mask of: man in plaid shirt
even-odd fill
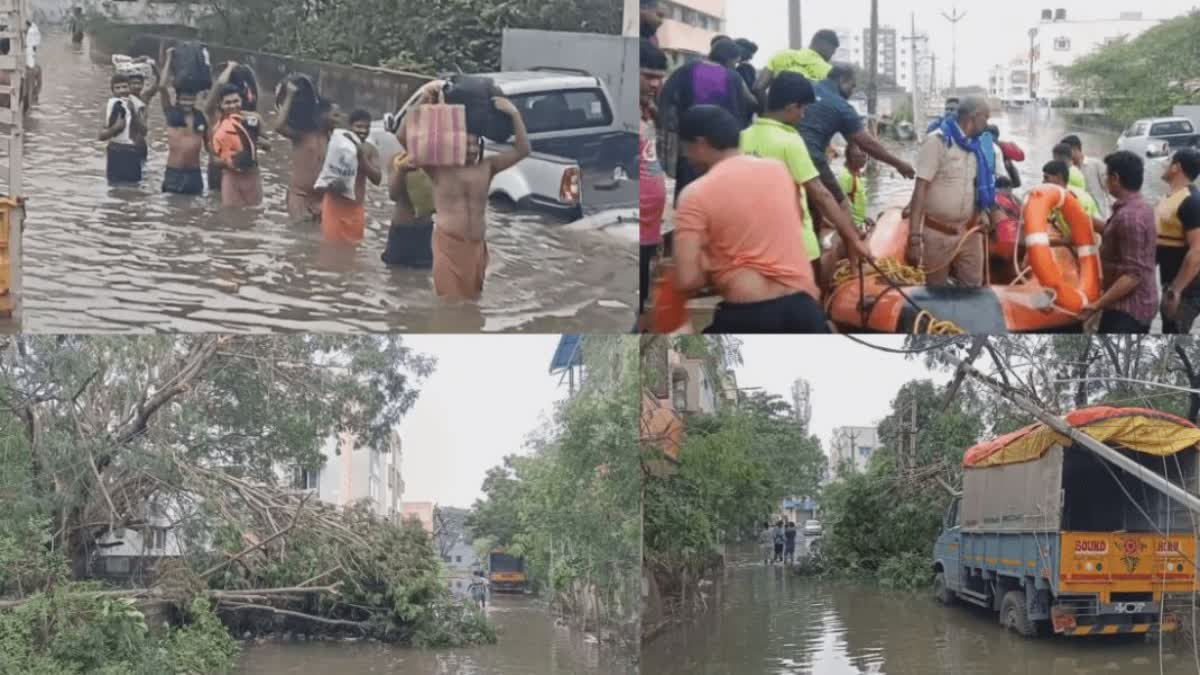
[[[1105,157],[1107,190],[1114,198],[1112,213],[1102,231],[1101,257],[1104,279],[1104,291],[1100,298],[1083,309],[1079,317],[1085,322],[1097,313],[1101,316],[1098,332],[1102,334],[1131,333],[1148,333],[1159,304],[1159,292],[1155,275],[1156,263],[1157,225],[1153,209],[1143,198],[1140,192],[1143,183],[1144,167],[1142,159],[1129,151],[1119,151]]]

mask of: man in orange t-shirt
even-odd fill
[[[690,163],[705,173],[682,192],[676,212],[675,251],[677,286],[686,294],[712,284],[723,298],[706,333],[828,333],[804,238],[804,224],[794,180],[782,162],[739,155],[740,126],[735,118],[720,107],[701,105],[688,110],[681,119],[679,135]]]

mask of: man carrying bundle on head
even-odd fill
[[[439,297],[476,301],[481,297],[488,262],[486,209],[491,182],[495,175],[513,166],[533,152],[523,119],[519,111],[506,97],[492,97],[489,104],[511,120],[514,137],[512,148],[488,158],[483,155],[484,138],[479,134],[467,132],[465,136],[466,159],[464,164],[457,166],[423,166],[431,181],[437,218],[432,240],[434,289]],[[419,89],[419,105],[435,105],[446,86],[445,81],[431,81]],[[411,109],[397,129],[397,137],[410,153],[415,150],[409,146],[408,129],[413,117]]]

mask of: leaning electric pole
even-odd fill
[[[956,66],[957,44],[956,37],[957,23],[966,16],[966,11],[959,13],[955,5],[948,15],[944,10],[941,15],[950,22],[952,29],[952,63],[950,83],[950,91],[953,93],[956,89]]]
[[[803,49],[802,21],[801,20],[801,0],[789,0],[788,4],[789,14],[789,49]]]

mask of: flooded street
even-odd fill
[[[163,195],[160,191],[166,152],[160,101],[150,103],[151,146],[144,185],[111,189],[105,182],[104,144],[96,141],[112,68],[94,63],[60,34],[50,34],[39,51],[45,73],[41,102],[27,119],[25,187],[28,198],[24,261],[24,330],[29,332],[264,331],[352,332],[357,331],[456,332],[460,331],[625,332],[631,324],[635,274],[632,224],[605,231],[492,209],[487,236],[492,259],[480,307],[450,308],[437,304],[428,270],[390,270],[380,261],[391,211],[385,187],[369,187],[367,237],[357,248],[322,243],[318,225],[288,225],[284,205],[290,143],[272,135],[272,150],[261,157],[265,203],[258,211],[223,212],[214,194],[196,198]]]
[[[521,597],[495,596],[488,616],[498,627],[500,635],[497,645],[477,648],[448,650],[416,650],[376,644],[321,642],[299,643],[268,643],[247,646],[243,652],[238,673],[248,675],[284,675],[306,673],[385,673],[399,675],[625,675],[636,672],[635,666],[612,646],[599,647],[590,637],[557,625],[533,600]]]
[[[1001,131],[1001,140],[1015,142],[1025,152],[1026,160],[1017,164],[1023,187],[1016,192],[1023,195],[1023,189],[1042,183],[1042,166],[1052,159],[1052,148],[1066,135],[1075,134],[1080,137],[1086,154],[1099,160],[1116,149],[1118,132],[1094,128],[1085,128],[1072,124],[1060,111],[1027,109],[1017,111],[993,110],[991,120]],[[870,202],[868,212],[873,217],[886,207],[906,204],[912,194],[913,182],[906,180],[888,166],[880,164],[879,173],[868,178]],[[1146,172],[1143,194],[1153,203],[1166,192],[1166,185],[1160,178],[1166,167],[1164,159],[1146,159]],[[901,143],[887,140],[886,145],[901,157],[911,161],[915,159],[917,142]],[[843,160],[839,159],[834,162],[835,168],[841,168]],[[1002,168],[998,167],[998,175],[1006,175]]]
[[[849,675],[868,672],[895,675],[931,675],[939,672],[960,675],[1062,675],[1158,673],[1160,665],[1158,639],[1049,638],[1029,640],[1004,631],[994,614],[969,606],[942,607],[927,594],[890,593],[868,585],[803,578],[756,561],[756,551],[734,552],[724,580],[711,590],[710,611],[689,625],[673,628],[642,647],[642,670],[656,675],[789,674]],[[1162,672],[1168,675],[1195,674],[1199,669],[1191,650],[1170,636],[1163,641]]]

